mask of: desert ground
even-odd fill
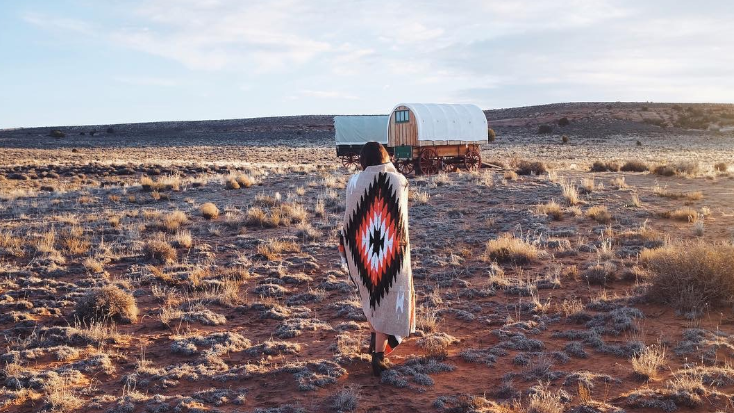
[[[388,357],[394,366],[379,379],[372,376],[366,349],[369,330],[350,280],[340,269],[336,235],[344,214],[344,185],[354,171],[345,169],[335,155],[330,115],[216,121],[31,128],[0,131],[0,412],[175,412],[587,412],[734,411],[734,403],[734,141],[732,105],[684,105],[632,103],[556,104],[485,112],[497,139],[482,146],[483,169],[410,177],[410,235],[417,301],[418,331]]]

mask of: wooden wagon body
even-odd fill
[[[488,139],[488,129],[486,117],[481,109],[475,105],[461,104],[413,104],[405,103],[395,106],[388,116],[384,125],[386,129],[386,137],[381,137],[398,170],[407,175],[413,171],[424,174],[434,174],[441,170],[450,171],[462,166],[470,170],[479,168],[481,164],[480,148],[482,143],[486,143]],[[346,167],[352,162],[357,163],[359,158],[340,155]],[[337,137],[339,127],[335,118]],[[351,152],[355,155],[360,152]]]

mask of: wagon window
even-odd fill
[[[402,110],[400,111],[396,111],[395,114],[395,122],[398,123],[402,123],[409,122],[409,111],[407,110]]]

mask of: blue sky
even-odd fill
[[[473,102],[486,109],[568,101],[613,101],[734,102],[734,1],[675,2],[658,0],[591,0],[559,1],[537,0],[429,0],[418,3],[378,0],[282,0],[260,1],[234,0],[10,0],[0,2],[0,128],[31,126],[231,118],[307,114],[385,113],[397,102]]]

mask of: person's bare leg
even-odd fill
[[[382,352],[384,353],[386,346],[388,338],[386,334],[378,332],[376,332],[375,352]]]
[[[372,362],[373,374],[378,377],[380,377],[382,372],[389,368],[388,364],[384,361],[384,352],[386,347],[387,341],[387,335],[380,332],[376,332],[375,337],[375,349],[372,355]]]

